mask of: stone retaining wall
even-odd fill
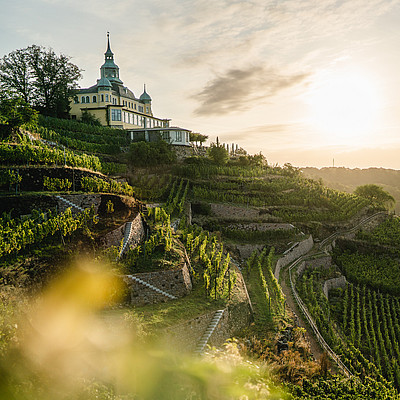
[[[313,259],[310,259],[301,263],[296,270],[296,277],[299,277],[304,271],[306,267],[313,268],[318,268],[322,267],[324,268],[328,268],[332,266],[332,257],[330,256],[325,256],[317,258]]]
[[[188,146],[177,145],[173,145],[173,150],[175,151],[177,158],[177,160],[182,160],[186,158],[191,157],[194,155],[194,151],[192,147]]]
[[[143,223],[141,215],[138,213],[132,222],[132,227],[130,239],[128,244],[128,248],[131,249],[135,247],[143,240],[145,232]],[[126,223],[110,232],[102,238],[102,244],[104,247],[119,246],[124,237],[126,227]]]
[[[101,202],[101,194],[62,194],[61,197],[84,209],[89,208],[94,204],[95,209],[95,213],[97,213]],[[78,208],[72,207],[65,202],[60,199],[56,198],[58,210],[60,212],[64,212],[67,208],[71,207],[73,213],[80,212]]]
[[[337,278],[333,278],[326,281],[325,282],[323,286],[323,292],[327,299],[329,300],[329,290],[333,289],[334,288],[342,288],[346,287],[347,281],[344,275],[341,276]]]
[[[275,268],[275,279],[279,280],[280,269],[291,262],[310,251],[314,244],[311,234],[308,238],[298,243],[294,246],[281,257],[277,262]]]
[[[193,352],[206,330],[214,316],[215,311],[213,311],[165,329],[162,331],[161,338],[171,347],[179,351]],[[209,340],[208,345],[217,347],[223,345],[227,339],[231,338],[238,334],[244,329],[249,326],[252,321],[252,317],[247,303],[240,303],[226,307],[224,313]]]
[[[190,275],[186,263],[185,263],[183,267],[178,269],[172,270],[143,273],[134,274],[134,276],[154,286],[159,289],[164,291],[176,297],[183,297],[190,293],[192,286]],[[128,275],[124,277],[124,281],[128,286],[130,294],[130,301],[132,305],[142,305],[163,302],[170,300],[167,296],[161,294],[136,281]]]
[[[258,231],[262,232],[274,230],[292,230],[295,228],[292,224],[284,223],[257,223],[253,222],[255,223],[238,223],[230,224],[225,227],[228,229],[240,230],[251,231]]]
[[[239,288],[239,293],[235,293],[235,303],[227,306],[222,317],[210,338],[208,344],[211,346],[220,346],[224,344],[227,339],[239,334],[253,322],[252,306],[241,274],[238,270],[238,278],[236,282],[235,288]],[[197,345],[214,316],[215,311],[213,311],[183,322],[174,326],[167,328],[162,331],[161,336],[171,347],[179,351],[194,351]]]

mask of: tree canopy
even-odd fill
[[[8,125],[11,131],[14,131],[21,126],[25,124],[36,124],[38,119],[38,115],[37,111],[33,110],[22,98],[16,97],[10,97],[8,98],[0,98],[0,124]]]
[[[200,143],[201,144],[205,142],[208,138],[208,136],[203,134],[198,133],[190,132],[190,142],[195,142],[196,144]]]
[[[129,158],[132,165],[142,167],[150,166],[161,165],[173,162],[176,160],[176,155],[170,144],[169,144],[163,140],[158,140],[158,141],[149,143],[143,141],[130,144]]]
[[[70,57],[62,54],[58,55],[51,49],[47,49],[41,46],[33,45],[26,48],[13,51],[0,60],[0,84],[14,96],[20,97],[26,102],[43,114],[52,116],[61,117],[65,116],[69,110],[69,99],[77,85],[77,81],[81,76],[81,71],[77,66],[70,62]]]
[[[355,189],[354,193],[359,196],[365,198],[369,200],[373,206],[378,207],[390,207],[394,205],[395,199],[387,192],[381,187],[375,184],[367,184],[365,185],[359,186]]]
[[[210,147],[208,150],[208,156],[214,163],[218,165],[222,165],[226,164],[229,158],[229,154],[225,147],[217,142],[218,143],[211,143]]]

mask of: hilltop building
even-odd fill
[[[132,141],[141,140],[154,141],[160,136],[165,140],[175,145],[190,145],[190,131],[179,127],[170,127],[170,119],[161,119],[154,116],[152,110],[152,100],[150,96],[146,91],[145,84],[143,92],[138,99],[131,90],[125,86],[120,78],[119,67],[115,64],[113,51],[111,51],[109,33],[107,33],[107,47],[104,64],[100,68],[100,79],[98,79],[96,84],[88,88],[77,89],[76,93],[70,104],[71,109],[70,114],[72,119],[80,119],[85,111],[89,112],[100,121],[102,125],[126,130]]]

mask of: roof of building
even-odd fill
[[[143,131],[182,131],[191,132],[191,130],[179,127],[175,127],[174,126],[170,127],[163,127],[145,128],[129,128],[125,130],[138,132]]]
[[[120,96],[132,99],[133,100],[138,100],[135,96],[133,92],[128,88],[124,86],[118,85],[113,85],[113,88]]]
[[[88,88],[84,88],[76,89],[76,93],[79,94],[93,93],[97,93],[97,84]]]
[[[144,91],[140,97],[140,100],[144,102],[151,102],[152,100],[150,96],[146,91],[146,87],[144,84]]]
[[[111,82],[105,77],[103,77],[97,81],[97,87],[107,87],[111,88],[112,86]]]

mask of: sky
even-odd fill
[[[106,49],[106,33],[110,32],[111,47],[123,82],[139,98],[144,84],[152,99],[153,114],[158,118],[171,118],[171,124],[208,135],[210,140],[239,145],[252,154],[262,152],[270,164],[323,167],[328,166],[400,168],[400,0],[114,0],[110,1],[98,0],[0,0],[0,58],[14,50],[37,44],[70,56],[71,61],[83,69],[79,87],[93,86],[99,77]]]

